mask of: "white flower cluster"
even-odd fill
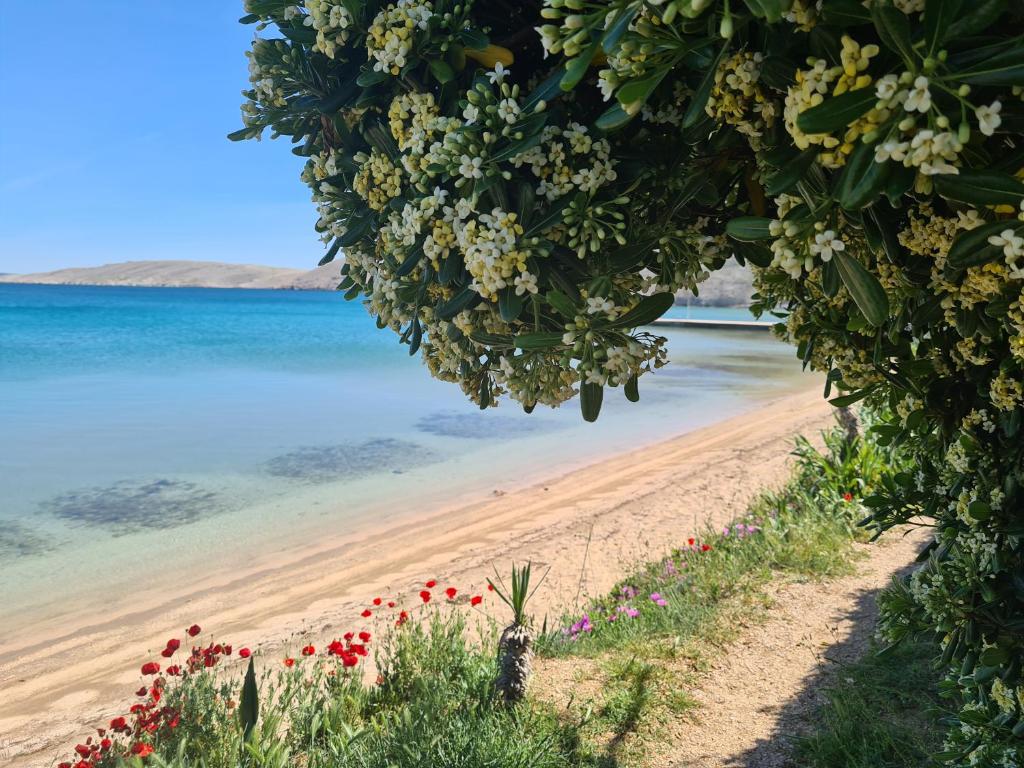
[[[495,208],[489,213],[483,213],[464,222],[459,221],[455,234],[458,245],[463,255],[466,268],[473,277],[472,288],[486,298],[496,298],[498,291],[514,283],[514,274],[525,272],[528,251],[521,247],[520,239],[524,231],[515,214]]]
[[[610,156],[610,143],[605,139],[593,140],[586,126],[573,122],[563,129],[556,126],[546,126],[543,130],[540,144],[512,158],[512,162],[515,167],[529,166],[531,171],[540,181],[535,192],[551,202],[570,192],[579,191],[591,194],[607,183],[614,181],[618,177]]]
[[[336,56],[337,48],[344,45],[349,37],[349,30],[353,23],[353,19],[343,0],[305,0],[304,6],[308,12],[303,23],[317,31],[317,39],[313,48],[332,59]],[[290,8],[286,13],[286,18],[296,13],[298,9]]]
[[[370,56],[374,61],[373,70],[397,76],[406,65],[414,44],[417,30],[425,30],[433,13],[432,3],[427,0],[400,0],[379,11],[368,30],[367,49]]]

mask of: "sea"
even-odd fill
[[[0,285],[0,613],[6,625],[56,621],[73,607],[120,599],[161,579],[199,579],[206,570],[386,520],[404,518],[514,490],[614,454],[660,441],[753,409],[768,400],[811,385],[791,349],[764,331],[666,329],[671,364],[640,379],[641,402],[628,403],[619,390],[609,390],[598,423],[583,423],[576,402],[526,415],[512,402],[481,412],[454,385],[435,381],[390,331],[379,331],[362,305],[331,292],[19,285]],[[751,319],[746,310],[675,307],[668,316],[715,319]]]

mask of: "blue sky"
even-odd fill
[[[225,135],[240,126],[240,92],[247,84],[246,51],[255,27],[239,25],[241,0],[166,2],[155,0],[93,0],[89,3],[50,0],[43,17],[26,12],[24,4],[1,1],[0,12],[0,272],[30,272],[135,259],[195,259],[313,268],[323,252],[312,227],[316,217],[308,192],[298,179],[303,160],[291,155],[288,141],[228,142]]]

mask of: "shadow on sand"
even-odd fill
[[[847,638],[821,650],[816,671],[806,679],[797,695],[777,708],[761,710],[768,714],[774,713],[774,726],[770,737],[758,740],[749,750],[725,758],[722,764],[731,768],[803,768],[790,757],[796,740],[808,733],[815,723],[816,715],[827,703],[826,692],[829,684],[843,667],[859,661],[870,650],[878,619],[877,600],[881,589],[864,589],[859,594],[851,610],[833,617],[832,622],[849,621],[853,626]],[[909,564],[896,573],[902,577],[913,571],[914,564]],[[676,763],[671,768],[696,768],[694,764]]]

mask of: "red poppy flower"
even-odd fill
[[[152,745],[141,742],[137,742],[131,747],[131,753],[141,758],[145,758],[154,752]]]
[[[242,658],[249,658],[251,655],[251,651],[248,647],[244,647],[239,650],[238,655]]]
[[[328,646],[328,654],[338,656],[344,652],[344,646],[339,640],[333,640]]]
[[[375,597],[372,602],[374,606],[380,606],[383,602],[381,597]]]
[[[396,607],[396,603],[392,601],[388,601],[387,606],[388,608],[392,608]]]
[[[194,624],[186,630],[189,636],[194,637],[198,635],[201,631],[200,625]]]
[[[406,622],[409,617],[407,612],[403,610],[400,612],[398,620],[396,622],[396,626],[400,626]]]
[[[351,631],[344,633],[343,637],[346,641],[350,641],[355,637],[354,632]]]
[[[75,745],[74,751],[82,757],[84,758],[90,756],[93,750],[90,746],[82,744]]]
[[[301,651],[303,656],[311,656],[315,655],[315,647],[311,645],[307,645]]]
[[[688,544],[689,546],[693,546],[695,543],[695,539],[693,538],[689,538],[688,540]]]
[[[160,664],[156,662],[148,662],[141,666],[141,675],[153,675],[157,674],[160,670]]]
[[[844,501],[849,502],[853,501],[853,496],[851,492],[847,492],[843,494],[843,497]]]
[[[141,697],[146,695],[148,691],[147,687],[142,687],[136,691],[136,695]]]
[[[475,606],[479,605],[482,601],[482,596],[478,595],[472,597],[470,601],[470,606]]]
[[[181,667],[177,665],[172,665],[167,668],[166,671],[167,674],[173,676],[177,676],[181,674]]]
[[[72,767],[75,768],[93,768],[93,764],[86,760],[81,760]]]
[[[704,552],[711,550],[711,546],[705,543],[701,545],[701,551]]]
[[[361,616],[365,618],[369,618],[372,614],[371,610],[367,609],[366,609],[362,611]]]
[[[419,593],[419,595],[423,603],[429,603],[431,598],[431,594],[428,590],[424,590]]]
[[[352,654],[345,654],[342,658],[343,665],[346,667],[355,667],[358,663],[358,657]]]
[[[284,659],[283,662],[286,667],[290,667],[294,666],[295,662],[295,659],[289,657]]]
[[[488,583],[488,591],[494,591],[494,585],[490,583]]]
[[[223,647],[222,651],[224,655],[231,655],[232,653],[233,648],[231,645],[227,645]]]
[[[111,739],[107,738],[103,738],[100,743],[100,748],[103,752],[109,750],[113,743]]]
[[[457,589],[453,587],[450,587],[445,590],[446,595],[449,600],[453,600],[457,593]]]
[[[167,647],[161,652],[161,656],[165,658],[170,658],[175,653],[174,649]]]
[[[371,633],[364,631],[360,631],[359,636],[360,640],[365,643],[369,642],[371,638]]]
[[[173,650],[178,650],[181,645],[180,639],[176,638],[171,638],[166,642],[166,647]]]
[[[425,582],[425,586],[429,588],[432,588],[436,586],[436,580],[427,580],[429,581]]]
[[[111,720],[109,726],[111,730],[120,730],[125,728],[127,724],[126,719],[122,716],[115,718]]]

